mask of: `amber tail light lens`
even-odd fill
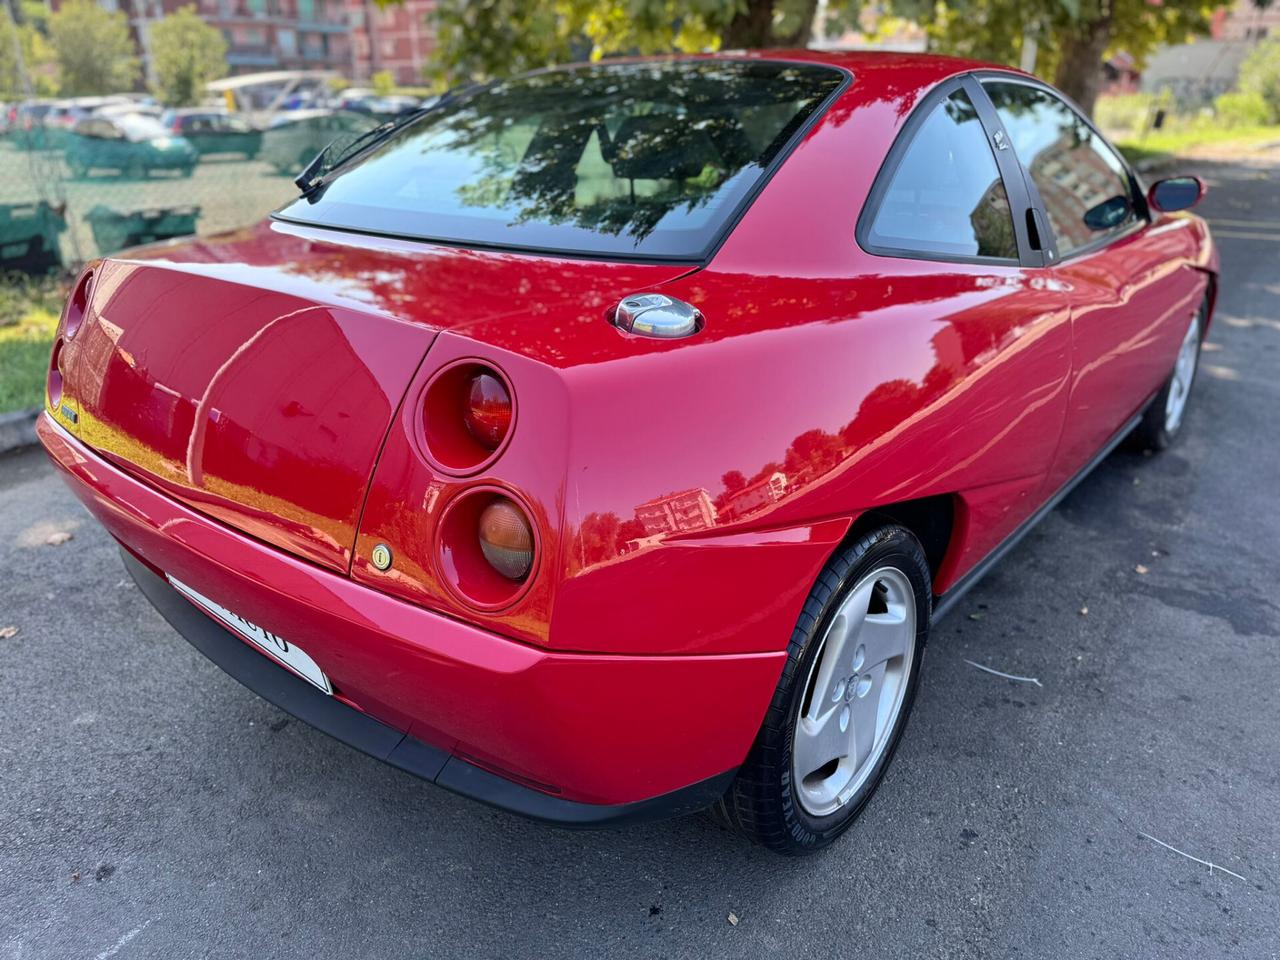
[[[510,580],[519,582],[527,577],[533,562],[534,540],[530,522],[518,505],[506,497],[497,496],[480,513],[478,533],[481,551],[488,563],[500,574]]]
[[[481,371],[472,375],[469,382],[463,418],[468,432],[480,443],[490,450],[496,450],[505,438],[511,426],[513,411],[511,397],[502,381],[489,372]]]

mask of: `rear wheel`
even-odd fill
[[[931,583],[928,565],[920,544],[907,529],[892,524],[875,530],[838,551],[823,571],[806,602],[788,648],[788,659],[756,742],[730,790],[712,812],[753,840],[779,852],[795,854],[814,852],[830,844],[849,827],[877,787],[896,748],[913,702],[930,618]]]
[[[1206,306],[1202,304],[1185,331],[1173,369],[1167,381],[1145,412],[1139,425],[1135,430],[1135,438],[1147,448],[1162,451],[1173,444],[1181,432],[1191,391],[1198,368]]]

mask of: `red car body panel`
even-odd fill
[[[312,653],[332,676],[336,692],[349,702],[433,745],[588,803],[616,803],[665,793],[738,765],[749,746],[784,659],[782,652],[701,657],[628,657],[550,653],[437,615],[250,540],[155,490],[86,450],[44,418],[38,426],[41,439],[85,505],[114,536],[152,566],[215,596],[234,597],[238,613],[261,624],[288,624],[286,638]]]
[[[837,63],[855,72],[854,80],[776,171],[707,263],[625,264],[445,247],[278,223],[120,257],[99,269],[84,330],[65,345],[66,385],[40,435],[78,494],[129,551],[305,648],[325,667],[345,701],[429,743],[566,797],[592,803],[632,802],[713,776],[742,763],[773,692],[792,630],[816,575],[863,512],[929,498],[949,504],[952,528],[933,577],[943,598],[1089,462],[1157,390],[1218,265],[1203,222],[1189,215],[1160,215],[1117,243],[1049,268],[874,257],[856,244],[853,230],[886,155],[914,106],[939,82],[975,67],[958,59],[792,53],[777,56]],[[446,588],[437,547],[441,517],[455,498],[478,485],[504,489],[529,509],[540,546],[529,589],[505,608],[477,609]],[[516,424],[503,454],[474,476],[449,476],[432,467],[418,434],[425,385],[442,366],[467,357],[498,367],[513,385]],[[621,296],[656,288],[698,306],[706,327],[688,340],[661,341],[622,333],[605,319]],[[385,572],[370,562],[374,544],[387,544],[397,561]]]

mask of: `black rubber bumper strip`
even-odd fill
[[[247,688],[311,726],[360,751],[459,794],[509,812],[556,825],[581,828],[602,827],[658,820],[686,815],[708,807],[724,794],[736,773],[735,769],[667,794],[625,804],[601,805],[577,802],[549,795],[499,776],[412,737],[330,697],[252,648],[249,644],[211,619],[127,551],[121,550],[125,565],[144,595],[171,626],[207,658]]]

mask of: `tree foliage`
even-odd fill
[[[29,95],[44,96],[55,94],[57,90],[54,74],[53,53],[46,35],[48,12],[41,4],[26,0],[17,9],[19,20],[15,23],[6,4],[0,2],[0,100],[21,100]]]
[[[1280,122],[1280,38],[1272,38],[1261,43],[1255,48],[1241,65],[1238,83],[1239,90],[1245,95],[1254,95],[1267,105],[1270,122]]]
[[[101,95],[132,89],[139,75],[139,62],[125,14],[109,12],[89,0],[70,0],[48,19],[50,36],[58,67],[60,92],[66,96]]]
[[[530,0],[439,0],[433,15],[438,38],[435,74],[449,83],[505,76],[549,65],[622,53],[685,52],[739,47],[802,46],[808,40],[817,0],[553,0],[549,3]],[[857,5],[851,0],[835,0],[829,5],[834,14]]]
[[[157,96],[168,106],[188,106],[200,103],[205,83],[223,77],[227,71],[227,44],[221,32],[203,21],[197,14],[194,6],[184,6],[161,20],[151,28],[150,44]]]
[[[1207,32],[1214,8],[1227,5],[1219,0],[1041,0],[948,0],[944,4],[926,0],[894,0],[892,9],[927,26],[931,50],[1014,65],[1019,64],[1024,44],[1029,37],[1037,43],[1036,73],[1052,81],[1091,112],[1102,82],[1102,63],[1108,52],[1124,50],[1140,64],[1159,45],[1180,43]]]
[[[434,14],[439,43],[435,64],[437,77],[451,83],[504,76],[548,65],[615,54],[806,45],[819,6],[814,0],[554,0],[438,0]],[[1017,66],[1028,37],[1038,44],[1037,73],[1055,82],[1090,111],[1102,82],[1102,59],[1111,50],[1125,50],[1140,62],[1160,44],[1181,42],[1207,30],[1212,11],[1226,0],[905,0],[889,0],[878,7],[881,17],[910,18],[927,27],[931,50]],[[863,0],[831,0],[824,6],[828,32],[859,26]]]

